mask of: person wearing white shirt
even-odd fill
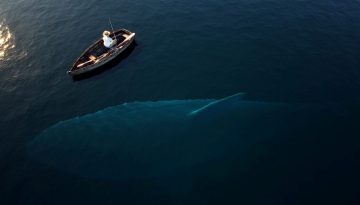
[[[104,31],[103,34],[103,43],[106,48],[110,48],[114,46],[116,44],[116,40],[113,40],[110,36],[110,32],[108,31]]]

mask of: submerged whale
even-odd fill
[[[336,119],[345,114],[338,110],[327,106],[315,106],[296,104],[258,102],[243,100],[243,94],[239,93],[222,99],[178,100],[125,103],[79,117],[60,122],[43,131],[28,144],[27,148],[30,158],[40,163],[77,176],[111,180],[116,180],[154,178],[175,175],[180,172],[185,172],[200,166],[208,166],[207,170],[221,166],[222,162],[229,162],[228,164],[249,163],[249,158],[255,158],[259,155],[254,150],[264,153],[270,150],[283,150],[293,146],[290,142],[299,141],[300,136],[304,140],[314,139],[324,128],[333,123],[330,119]],[[272,160],[279,159],[275,156]],[[250,166],[243,164],[243,167]]]

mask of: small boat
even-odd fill
[[[69,75],[73,76],[85,73],[93,70],[107,63],[116,57],[121,53],[134,41],[135,37],[135,33],[129,31],[125,29],[120,29],[110,33],[109,37],[116,40],[116,44],[110,48],[104,47],[104,42],[101,38],[94,43],[84,51],[67,72]]]

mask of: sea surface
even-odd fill
[[[360,204],[359,176],[360,170],[360,116],[360,0],[196,0],[102,0],[1,0],[0,5],[0,204],[227,204]],[[60,122],[126,103],[137,102],[202,99],[219,99],[239,92],[246,93],[246,101],[295,104],[337,104],[341,114],[325,126],[321,120],[316,121],[321,129],[307,127],[303,134],[297,134],[297,140],[278,145],[281,152],[273,147],[265,152],[260,146],[248,153],[241,152],[246,163],[233,160],[196,162],[201,168],[188,171],[154,179],[105,180],[78,176],[35,161],[28,157],[27,147],[42,131]],[[115,29],[123,27],[136,33],[136,43],[122,56],[92,75],[73,79],[65,73],[77,57],[106,30],[110,30],[109,17]],[[203,138],[212,130],[204,128],[191,138]],[[286,151],[297,157],[272,162],[275,158],[286,159]],[[247,156],[258,156],[259,163],[252,162]],[[303,154],[295,155],[288,146]],[[272,133],[275,139],[278,133]],[[304,169],[297,169],[297,164]]]

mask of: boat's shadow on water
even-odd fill
[[[116,58],[104,65],[94,70],[78,75],[72,77],[74,81],[78,81],[90,78],[100,74],[106,71],[111,69],[116,66],[122,61],[126,58],[133,52],[135,48],[138,45],[135,40],[133,43],[131,43],[127,49],[116,57]]]

